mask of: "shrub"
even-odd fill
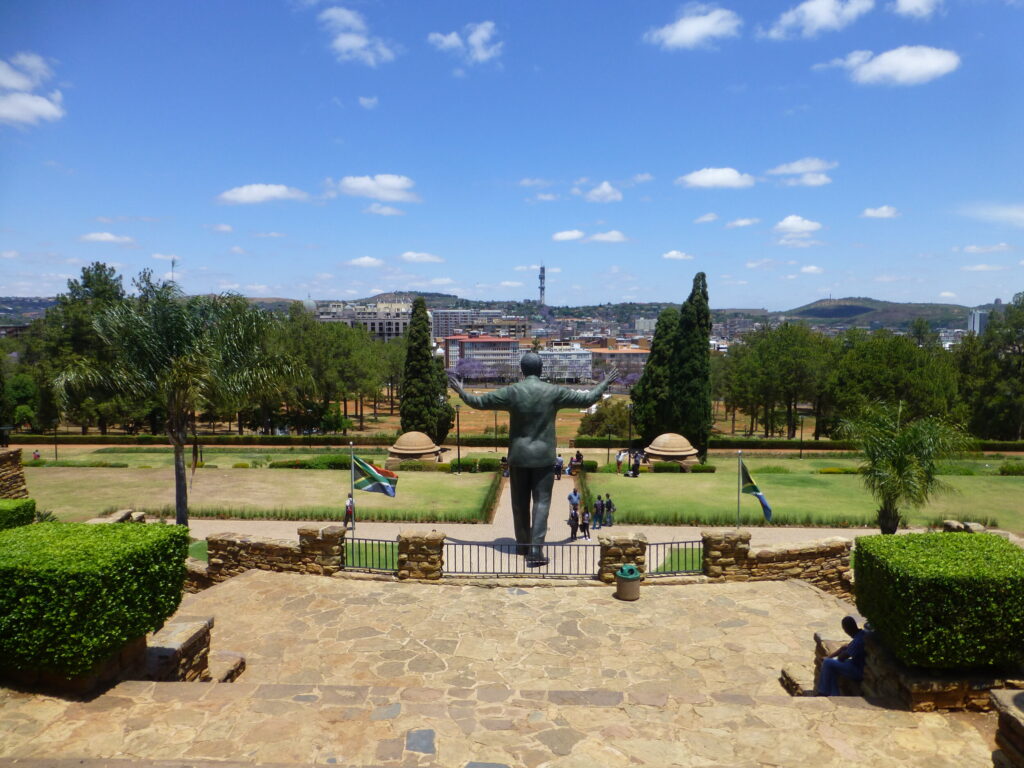
[[[496,458],[486,457],[478,460],[478,472],[496,472],[500,470],[500,459]]]
[[[451,468],[450,464],[446,462],[438,463],[437,462],[435,471],[442,472],[450,472]]]
[[[237,462],[232,464],[232,468],[241,469],[246,469],[250,468],[250,464],[247,462]]]
[[[768,465],[757,468],[755,471],[757,475],[770,474],[791,474],[792,470],[787,467],[779,465]]]
[[[91,525],[76,523],[44,523],[0,532],[0,634],[0,663],[16,669],[42,669],[71,677],[85,672],[132,640],[158,628],[180,603],[185,572],[184,563],[189,542],[188,529],[178,526],[148,525]]]
[[[587,460],[585,459],[582,463],[581,468],[583,472],[597,472],[598,468],[598,464],[596,460]]]
[[[431,471],[433,467],[437,464],[433,462],[426,462],[419,460],[404,460],[399,463],[398,471],[421,471]]]
[[[690,472],[695,473],[715,473],[717,470],[717,466],[710,464],[698,464],[690,467]]]
[[[323,470],[349,470],[351,465],[350,456],[345,454],[325,454],[306,459],[290,459],[268,462],[268,468],[306,469]]]
[[[652,472],[657,473],[677,473],[681,472],[681,467],[678,463],[670,461],[657,461],[652,464]]]
[[[36,502],[31,499],[0,499],[0,530],[27,525],[34,521],[36,512]]]
[[[460,471],[465,472],[474,473],[478,471],[477,466],[477,459],[472,459],[465,458],[461,459],[456,459],[450,462],[450,472],[456,472]]]
[[[903,663],[930,668],[967,668],[1012,665],[1022,660],[1024,645],[1024,551],[1005,540],[993,535],[957,533],[927,533],[919,534],[870,536],[858,538],[855,570],[857,607],[873,626],[884,643]]]
[[[1016,461],[1004,461],[999,468],[999,475],[1004,476],[1024,476],[1024,462]]]
[[[854,467],[822,467],[817,472],[818,474],[831,475],[845,475],[858,474],[859,470]]]

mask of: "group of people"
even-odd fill
[[[574,456],[570,457],[567,467],[561,453],[556,456],[554,467],[555,479],[560,481],[564,469],[569,477],[577,473],[581,470],[584,458],[582,452],[577,450]]]
[[[640,463],[647,460],[643,450],[623,449],[616,454],[616,474],[622,473],[623,463],[626,466],[625,477],[639,477]]]
[[[574,488],[568,495],[569,511],[568,524],[570,528],[570,541],[576,541],[578,537],[590,541],[591,524],[595,530],[605,527],[611,527],[614,523],[614,513],[616,509],[614,502],[611,500],[610,493],[606,493],[603,499],[599,493],[594,501],[594,509],[593,514],[585,504],[581,513],[580,508],[581,499],[578,490]]]

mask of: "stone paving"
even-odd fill
[[[0,690],[0,762],[37,766],[84,760],[84,765],[157,765],[177,768],[212,761],[245,764],[384,766],[719,766],[991,766],[993,717],[913,714],[874,707],[858,699],[790,698],[777,683],[780,667],[811,661],[814,631],[833,632],[849,606],[799,581],[644,587],[638,602],[616,602],[610,588],[538,588],[400,584],[252,571],[184,600],[179,613],[215,616],[213,647],[244,652],[249,666],[239,682],[225,684],[128,682],[87,703]]]

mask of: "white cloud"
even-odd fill
[[[269,286],[265,284],[259,284],[251,283],[244,286],[247,291],[253,293],[261,294],[265,294],[269,292]]]
[[[379,105],[379,98],[375,96],[371,97],[364,97],[361,96],[357,99],[361,107],[367,110],[373,110]]]
[[[429,280],[429,285],[440,286],[451,285],[455,282],[452,278],[448,277],[437,277]]]
[[[827,63],[815,65],[815,69],[838,67],[848,70],[853,81],[861,84],[874,85],[917,85],[925,83],[955,71],[960,66],[960,57],[954,51],[925,46],[902,46],[875,56],[871,51],[861,50],[852,52],[845,57],[834,59]]]
[[[874,0],[807,0],[783,13],[776,22],[765,34],[770,39],[786,39],[797,33],[806,38],[816,36],[819,32],[840,30],[874,8]]]
[[[341,7],[332,7],[326,9],[319,14],[318,18],[324,28],[333,35],[331,47],[339,61],[357,61],[371,67],[394,60],[396,53],[392,46],[380,38],[370,35],[368,27],[362,15],[358,12]]]
[[[553,234],[551,239],[557,242],[572,241],[582,239],[585,234],[583,231],[576,229],[570,230],[560,231]]]
[[[456,54],[468,64],[484,63],[500,56],[504,43],[496,40],[497,28],[493,21],[484,21],[479,23],[470,23],[465,26],[463,36],[455,31],[445,34],[434,32],[428,35],[428,42],[438,50]]]
[[[590,241],[597,242],[617,243],[627,241],[625,234],[618,230],[611,230],[603,233],[596,233],[589,238]]]
[[[151,255],[151,258],[159,260],[172,261],[179,259],[175,254],[165,254],[155,253]]]
[[[939,297],[944,298],[951,299],[956,298],[957,294],[953,292],[949,291],[944,291],[939,293]]]
[[[780,234],[778,244],[790,247],[808,247],[821,244],[820,242],[812,239],[811,234],[822,229],[822,224],[797,215],[788,215],[774,226],[774,230]]]
[[[266,238],[281,238],[287,236],[283,233],[272,231],[270,232],[260,233],[256,233],[255,237]]]
[[[391,206],[384,205],[380,203],[374,202],[362,212],[367,213],[384,216],[396,216],[405,215],[405,211]]]
[[[819,266],[813,265],[809,265],[801,267],[800,272],[804,274],[808,274],[817,275],[824,273],[824,269]]]
[[[650,182],[654,179],[653,175],[649,173],[637,173],[631,179],[632,184],[640,184]]]
[[[118,244],[129,244],[134,243],[134,239],[129,236],[116,235],[108,232],[95,232],[81,235],[78,239],[83,242],[109,243]]]
[[[928,18],[942,6],[942,0],[894,0],[896,1],[888,6],[889,10],[901,15],[906,16],[923,19]]]
[[[984,204],[966,207],[963,212],[967,215],[982,220],[994,223],[1011,225],[1017,227],[1024,227],[1024,205],[1013,205]]]
[[[514,267],[514,271],[539,271],[541,265],[518,265]],[[560,267],[546,267],[546,273],[560,273],[563,269]]]
[[[5,250],[0,252],[0,258],[5,259],[15,259],[19,257],[19,252],[15,250]]]
[[[537,193],[534,198],[535,201],[542,202],[548,202],[555,201],[559,199],[559,195],[552,193]]]
[[[511,288],[515,288],[522,287],[524,283],[517,281],[502,281],[498,284],[502,287]]]
[[[886,219],[898,217],[900,214],[898,210],[892,206],[888,205],[884,205],[876,208],[865,208],[860,217],[873,218],[879,218]]]
[[[242,247],[238,246],[232,246],[230,250],[232,254],[238,255],[242,255],[246,253],[246,252]]]
[[[783,180],[783,184],[787,186],[820,186],[831,183],[832,179],[824,172],[838,166],[838,162],[828,161],[814,157],[807,157],[796,161],[780,165],[767,171],[771,175],[780,175],[790,177]]]
[[[760,222],[760,219],[756,218],[740,218],[729,222],[724,226],[727,228],[741,228],[754,225]]]
[[[621,201],[623,198],[621,191],[614,187],[607,181],[603,181],[584,195],[585,199],[590,202],[604,203]]]
[[[384,262],[380,259],[368,256],[362,256],[348,261],[347,264],[351,266],[362,267],[378,267],[383,266]]]
[[[445,260],[439,256],[425,252],[419,252],[407,251],[401,254],[400,258],[404,261],[412,263],[441,263]]]
[[[982,254],[1004,252],[1011,250],[1012,248],[1008,243],[1003,242],[988,246],[974,245],[964,246],[963,251],[970,254]]]
[[[694,223],[708,223],[716,221],[719,218],[717,214],[712,212],[708,212],[694,219]]]
[[[662,254],[662,259],[673,260],[690,260],[695,259],[693,255],[677,250],[671,250]]]
[[[755,182],[754,177],[748,174],[742,173],[731,167],[723,168],[704,168],[677,178],[675,183],[693,188],[743,188],[752,186]]]
[[[966,265],[961,267],[962,271],[975,272],[986,272],[1001,271],[1006,269],[1006,266],[985,264]]]
[[[813,187],[822,186],[831,183],[832,179],[825,173],[805,173],[797,177],[793,177],[783,180],[784,186],[804,186]]]
[[[746,268],[751,269],[757,269],[774,264],[773,260],[768,258],[763,258],[756,260],[750,260],[745,263]]]
[[[419,202],[420,198],[411,190],[416,183],[407,176],[391,174],[378,174],[373,176],[346,176],[337,183],[337,189],[344,194],[370,198],[385,202]]]
[[[0,90],[10,92],[0,94],[0,122],[15,125],[34,125],[41,121],[56,121],[63,117],[65,112],[62,106],[62,93],[57,89],[44,96],[33,92],[53,76],[52,70],[43,58],[37,54],[26,52],[16,54],[6,61],[0,60]]]
[[[666,50],[691,49],[707,44],[716,39],[736,36],[742,24],[742,18],[733,11],[703,4],[692,4],[685,7],[683,12],[677,20],[663,27],[649,30],[644,36],[645,41]]]
[[[256,204],[278,200],[304,200],[309,196],[304,192],[298,189],[279,184],[249,184],[230,189],[217,196],[220,202],[228,204]]]
[[[233,231],[233,227],[228,224],[218,224],[213,227],[213,231],[224,233],[229,233]]]
[[[530,177],[521,179],[518,183],[520,186],[527,187],[543,187],[550,186],[552,182],[542,178],[528,178]]]

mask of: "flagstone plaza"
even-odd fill
[[[815,630],[833,634],[851,606],[799,581],[672,586],[647,584],[638,602],[615,601],[611,588],[430,585],[251,571],[183,600],[178,615],[214,616],[213,649],[239,651],[247,657],[247,671],[234,683],[122,683],[93,701],[81,702],[0,690],[0,765],[152,765],[166,768],[198,765],[491,766],[967,766],[992,766],[994,714],[915,714],[876,707],[858,698],[792,698],[778,684],[780,668],[811,663]]]

